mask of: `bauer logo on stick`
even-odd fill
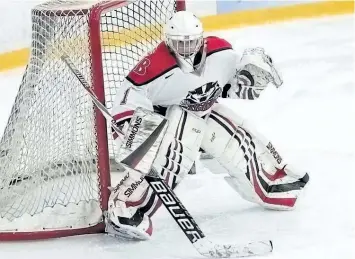
[[[192,218],[187,212],[187,211],[182,208],[177,200],[177,198],[172,195],[167,189],[161,181],[151,181],[151,186],[155,191],[158,195],[170,213],[176,220],[182,230],[189,239],[191,243],[194,243],[200,239],[204,238],[204,235]]]

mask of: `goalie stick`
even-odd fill
[[[162,180],[157,173],[153,167],[145,178],[151,188],[158,196],[170,214],[188,239],[202,256],[221,258],[234,257],[242,257],[256,255],[263,255],[273,251],[273,246],[271,241],[257,241],[242,245],[230,244],[216,244],[208,240],[193,218],[184,206],[170,187]],[[118,129],[118,133],[122,133],[115,124],[113,119],[106,107],[100,102],[92,91],[89,84],[79,70],[74,65],[67,55],[63,55],[61,58],[77,78],[85,90],[88,92],[94,103],[108,121],[110,120],[114,130]]]

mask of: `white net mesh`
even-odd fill
[[[73,228],[81,228],[96,224],[102,220],[101,199],[101,189],[108,187],[100,183],[102,175],[111,173],[102,171],[98,166],[100,159],[108,159],[106,155],[98,154],[97,120],[91,100],[67,66],[59,59],[62,54],[67,54],[88,82],[103,82],[107,108],[111,108],[116,91],[127,74],[143,56],[160,42],[162,37],[162,26],[173,13],[175,9],[175,0],[131,1],[123,4],[122,1],[101,2],[60,1],[56,0],[36,7],[32,12],[32,42],[30,59],[0,144],[0,231],[36,231]],[[101,10],[101,19],[97,22],[99,34],[95,34],[95,21],[91,15],[94,11]],[[108,127],[109,149],[110,158],[114,157],[115,150],[111,135],[111,131]],[[94,71],[93,62],[102,62],[102,71]],[[99,43],[101,51],[93,45],[95,41],[92,37],[100,37]]]
[[[112,109],[113,99],[120,84],[131,69],[138,63],[141,58],[159,44],[162,39],[162,32],[163,26],[172,15],[175,9],[175,1],[171,0],[158,0],[154,1],[137,1],[122,8],[119,12],[115,11],[110,12],[103,15],[101,25],[103,45],[102,54],[103,52],[104,76],[105,89],[107,89],[106,100],[106,106]],[[111,158],[114,156],[114,148],[110,133],[109,149]]]

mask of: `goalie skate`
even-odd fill
[[[137,210],[136,214],[131,218],[117,217],[117,221],[114,222],[113,220],[109,219],[106,222],[106,232],[110,235],[116,237],[122,237],[128,239],[141,240],[145,240],[149,239],[153,231],[153,227],[151,219],[146,215]]]

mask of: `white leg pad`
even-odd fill
[[[120,148],[120,160],[126,161],[130,161],[137,159],[137,163],[124,163],[126,167],[125,175],[120,183],[112,190],[109,202],[109,206],[108,215],[114,219],[112,221],[118,225],[120,223],[113,221],[119,217],[128,218],[133,217],[137,211],[149,216],[153,215],[159,206],[158,199],[144,178],[152,166],[167,183],[170,187],[174,188],[187,174],[198,156],[206,124],[205,120],[189,112],[182,109],[178,106],[172,106],[167,109],[165,119],[167,122],[166,126],[161,132],[162,136],[158,135],[157,139],[139,161],[136,157],[143,152],[136,152],[146,141],[158,127],[159,123],[163,120],[162,116],[156,115],[152,112],[141,109],[136,111],[132,119],[123,143]],[[134,164],[134,167],[128,168],[129,164]]]
[[[225,178],[224,176],[225,181],[244,199],[251,202],[255,203],[259,203],[259,199],[256,194],[253,188],[252,189],[252,185],[249,180],[245,177],[241,177],[237,179],[234,177],[230,176],[226,176]]]
[[[305,172],[290,167],[283,159],[279,153],[272,144],[268,140],[255,130],[255,128],[231,110],[220,104],[216,104],[213,108],[212,112],[207,121],[207,126],[206,133],[202,142],[202,148],[218,160],[222,166],[226,168],[231,177],[226,179],[230,186],[240,194],[246,200],[257,203],[266,208],[282,210],[288,210],[293,208],[299,195],[309,179],[309,175]]]
[[[168,173],[172,176],[170,179],[175,178],[175,183],[179,183],[187,174],[191,168],[194,162],[199,157],[199,149],[201,145],[206,126],[205,120],[185,110],[178,106],[172,106],[167,109],[165,118],[169,120],[169,125],[161,145],[157,156],[154,162],[154,166],[164,179]],[[167,184],[172,184],[172,181]]]

